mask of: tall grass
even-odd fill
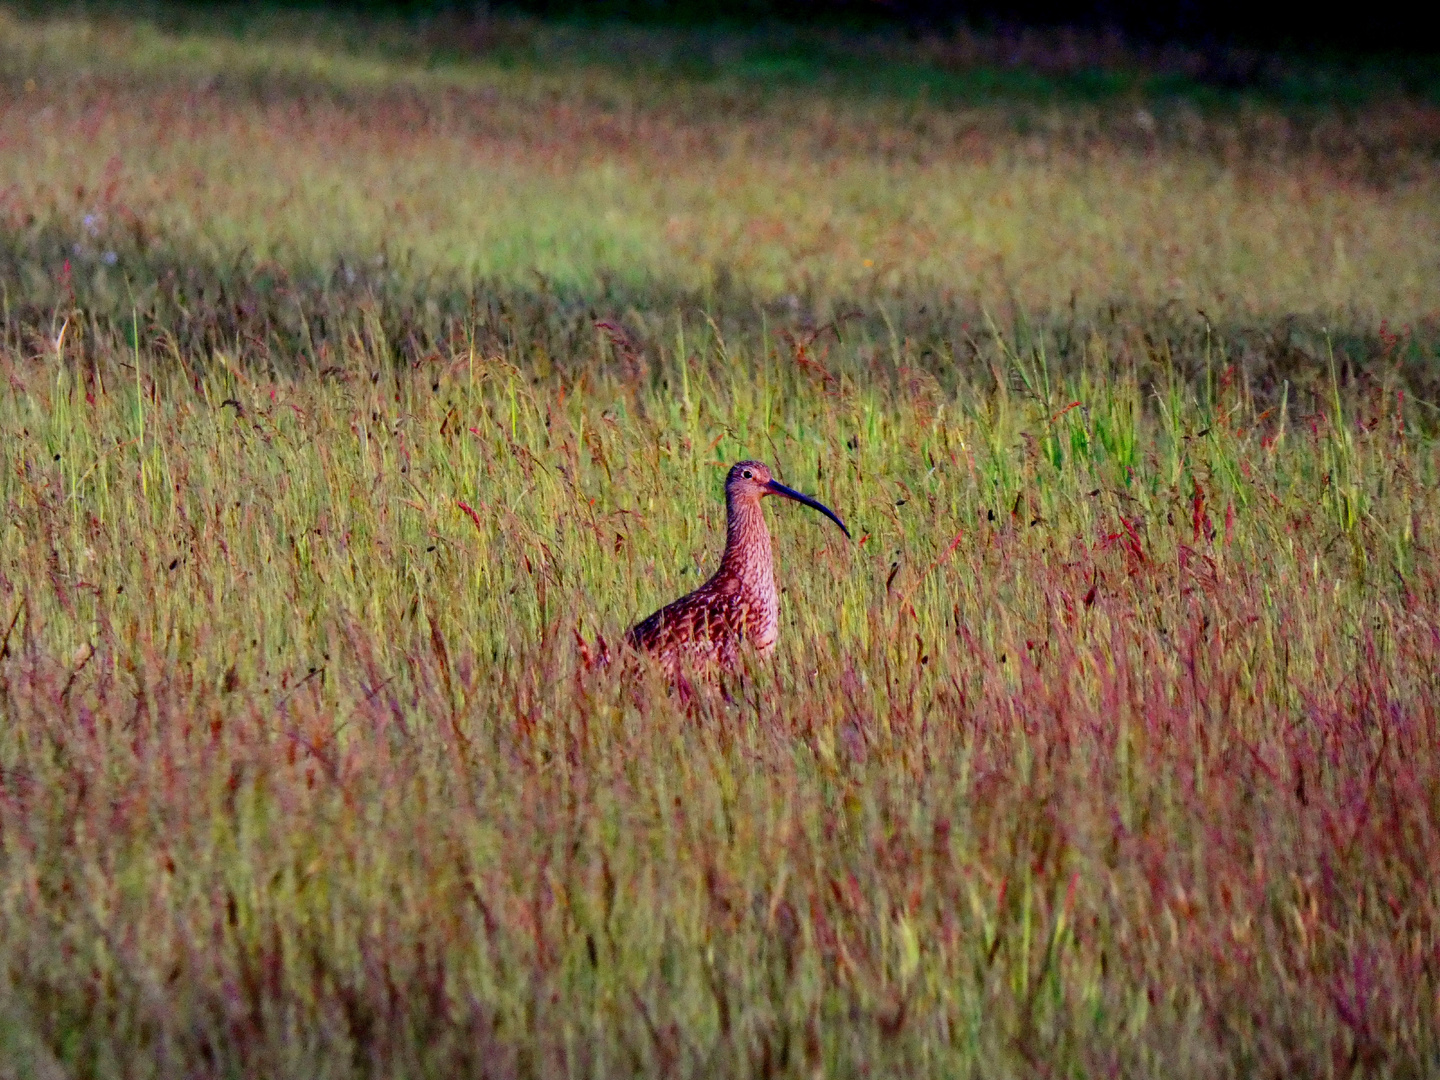
[[[684,147],[672,184],[714,190],[698,221],[765,222],[771,198],[794,198],[796,220],[880,169],[856,143],[805,169],[811,98],[773,102],[750,120],[637,110],[635,142],[505,159],[531,193],[506,204],[439,198],[467,160],[440,131],[403,128],[394,98],[261,103],[230,86],[192,98],[138,75],[89,100],[60,93],[0,116],[8,172],[0,448],[0,1076],[837,1075],[1423,1076],[1440,1063],[1440,603],[1434,307],[1426,179],[1382,189],[1288,161],[1242,178],[1180,148],[1023,158],[1015,134],[986,133],[989,163],[940,158],[995,185],[990,214],[1035,261],[1013,288],[990,270],[957,295],[941,270],[965,258],[940,229],[888,284],[838,270],[808,291],[791,263],[830,267],[852,240],[837,228],[813,256],[730,242],[725,282],[664,241],[660,142]],[[797,507],[767,507],[784,595],[776,657],[680,692],[617,646],[628,622],[703,579],[723,542],[722,469],[750,455],[845,515],[855,543]],[[612,211],[639,235],[640,269],[568,253],[569,283],[524,281],[526,243],[484,271],[444,252],[468,219],[520,238]],[[896,164],[853,226],[901,230],[964,217],[923,163]],[[1166,243],[1182,266],[1226,266],[1242,233],[1267,259],[1233,264],[1202,315],[1163,301]],[[1065,262],[1081,204],[1098,224],[1094,262]],[[430,218],[375,220],[399,191],[431,192]],[[1306,260],[1340,235],[1363,275]],[[267,162],[235,151],[225,135],[270,131]],[[739,131],[734,159],[687,138]],[[185,115],[195,119],[189,150],[162,137]],[[848,140],[875,116],[836,109]]]
[[[1001,382],[972,372],[946,392],[907,355],[848,339],[840,363],[689,334],[684,354],[659,327],[639,380],[603,355],[574,378],[533,379],[534,356],[455,349],[401,371],[357,328],[325,377],[273,381],[235,364],[190,372],[153,351],[77,364],[73,337],[44,364],[8,362],[4,504],[3,916],[10,1021],[81,1073],[630,1072],[929,1071],[1348,1074],[1359,1064],[1405,1075],[1434,1062],[1437,593],[1434,560],[1438,455],[1419,414],[1382,380],[1261,411],[1217,342],[1212,395],[1168,375],[1163,350],[1132,360],[1057,371],[1006,341],[983,347]],[[684,702],[646,672],[587,662],[635,616],[699,579],[719,553],[722,464],[756,452],[846,513],[860,541],[845,545],[802,514],[772,513],[786,606],[777,659]]]

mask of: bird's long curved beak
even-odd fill
[[[765,486],[768,492],[784,496],[801,503],[821,512],[833,521],[849,539],[851,534],[845,524],[836,514],[823,504],[816,500],[784,485],[772,479]]]

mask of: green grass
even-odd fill
[[[1395,42],[1392,54],[1350,54],[1318,51],[1271,55],[1244,48],[1147,46],[1112,33],[1069,28],[1009,27],[999,32],[842,27],[739,19],[731,24],[659,19],[622,22],[580,15],[548,22],[517,15],[437,9],[428,13],[345,15],[321,5],[241,4],[196,6],[159,3],[74,5],[66,21],[64,6],[22,3],[11,10],[47,27],[44,37],[73,35],[76,26],[104,26],[112,41],[89,40],[78,54],[72,41],[58,52],[67,60],[94,63],[100,55],[144,68],[163,63],[215,66],[206,54],[225,53],[225,66],[237,73],[283,56],[282,66],[302,65],[310,75],[400,66],[464,82],[479,64],[513,71],[546,72],[572,67],[634,85],[638,76],[688,88],[750,86],[762,91],[817,90],[849,102],[893,98],[954,106],[1076,103],[1134,105],[1137,100],[1188,101],[1218,110],[1258,105],[1288,109],[1352,109],[1398,98],[1440,101],[1440,64],[1410,42]]]
[[[644,291],[655,281],[699,291],[727,279],[763,297],[797,296],[813,307],[849,298],[939,295],[981,306],[1012,300],[1031,313],[1111,303],[1166,304],[1249,320],[1305,314],[1407,322],[1434,314],[1439,232],[1430,110],[1412,101],[1382,102],[1353,120],[1257,111],[1207,117],[1189,106],[1158,103],[1138,121],[1135,107],[1056,106],[1018,111],[951,108],[884,97],[853,103],[801,89],[777,94],[744,82],[713,86],[593,65],[510,66],[490,60],[436,70],[414,60],[338,49],[323,35],[239,39],[222,33],[165,32],[146,22],[29,21],[9,15],[0,38],[18,98],[2,119],[4,216],[22,239],[44,229],[81,242],[71,269],[123,313],[132,287],[149,284],[143,256],[158,245],[188,263],[277,262],[293,271],[326,272],[340,259],[408,264],[412,277],[446,273],[533,284],[536,271],[555,287],[589,293],[611,279]]]
[[[0,121],[4,232],[0,371],[0,1076],[1427,1075],[1440,1059],[1440,706],[1435,165],[1400,133],[1371,159],[1405,164],[1382,185],[1328,145],[1264,142],[1275,114],[1138,147],[1077,106],[1038,135],[1001,110],[909,112],[803,90],[750,100],[650,75],[467,62],[436,74],[315,36],[279,49],[132,29],[156,51],[126,54],[70,20],[0,23],[0,47],[32,64]],[[626,625],[701,581],[720,554],[724,466],[752,455],[847,518],[854,543],[799,506],[767,507],[784,595],[776,657],[678,691],[619,646]]]

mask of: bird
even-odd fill
[[[742,643],[749,643],[762,657],[772,652],[779,634],[779,597],[775,583],[770,538],[761,508],[762,499],[771,495],[783,496],[824,513],[850,539],[850,532],[841,518],[821,502],[775,481],[767,464],[749,459],[734,464],[725,481],[727,521],[726,546],[718,569],[701,587],[661,608],[626,631],[625,640],[635,650],[652,655],[672,668],[684,660],[694,664],[717,663],[729,667],[738,660]]]

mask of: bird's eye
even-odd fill
[[[752,479],[752,472],[749,470],[745,470],[743,473],[743,477],[747,479]]]

